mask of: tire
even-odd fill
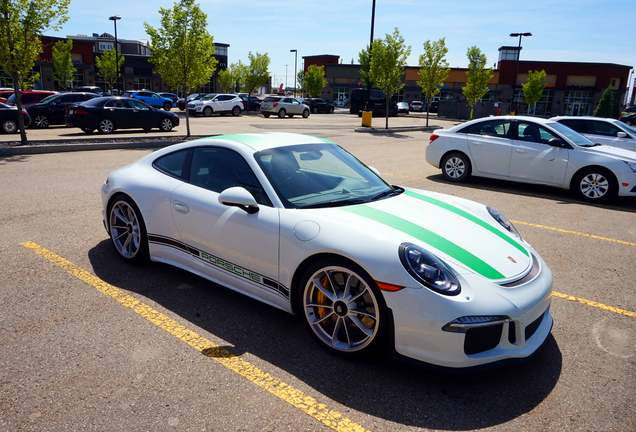
[[[167,117],[166,117],[161,120],[160,130],[164,132],[169,132],[173,129],[174,125],[173,120]]]
[[[613,174],[607,169],[600,167],[591,167],[583,169],[574,176],[571,185],[571,189],[577,197],[585,201],[597,203],[602,203],[610,201],[617,195],[618,190],[617,181]]]
[[[446,180],[453,182],[461,182],[466,180],[471,174],[471,164],[467,156],[461,153],[450,153],[444,157],[441,164],[442,174]]]
[[[125,261],[131,263],[139,263],[148,261],[149,257],[148,241],[146,229],[140,210],[131,198],[126,195],[116,195],[108,209],[108,229],[111,240],[119,256]]]
[[[203,115],[206,117],[210,117],[212,115],[213,111],[213,109],[212,108],[208,106],[203,109]]]
[[[115,128],[114,124],[112,120],[108,118],[104,118],[99,121],[98,125],[98,129],[99,133],[105,134],[109,134],[113,132]]]
[[[318,108],[317,107],[313,107],[315,108],[312,108],[312,112],[315,114],[319,113],[318,112]]]
[[[270,114],[264,114],[262,115],[266,118],[269,118],[270,116]]]
[[[330,107],[329,110],[329,114],[333,114],[334,112],[334,107]]]
[[[92,134],[94,131],[94,129],[92,128],[86,127],[82,127],[81,130],[86,133],[88,134]]]
[[[11,134],[16,133],[18,130],[18,126],[17,122],[11,119],[4,119],[2,123],[2,129],[4,133]]]
[[[278,113],[278,117],[280,118],[284,118],[286,115],[286,110],[281,108]]]
[[[309,110],[307,109],[305,109],[302,114],[303,119],[304,118],[308,118],[310,114]]]
[[[46,114],[42,113],[38,113],[33,117],[33,121],[32,126],[35,128],[41,129],[48,128],[50,124],[50,117]]]
[[[172,107],[172,106],[169,102],[165,102],[163,105],[163,109],[166,111],[170,111]]]
[[[335,257],[315,262],[304,273],[300,287],[301,292],[298,298],[299,311],[311,334],[323,348],[337,355],[349,358],[372,354],[387,347],[388,313],[384,299],[376,284],[363,269],[347,260]]]
[[[232,110],[232,115],[235,116],[239,116],[241,112],[241,110],[238,106],[234,106]]]

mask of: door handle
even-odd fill
[[[515,152],[520,153],[528,153],[524,150],[518,149],[515,149]]]
[[[189,207],[184,203],[179,201],[175,201],[173,202],[175,210],[179,213],[186,214],[189,212]]]
[[[472,145],[478,146],[482,146],[483,144],[480,142],[471,142]]]

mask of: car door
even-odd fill
[[[173,191],[171,198],[173,218],[182,242],[188,245],[195,260],[197,269],[210,277],[235,287],[260,298],[265,298],[269,295],[286,297],[284,290],[279,291],[278,285],[279,213],[270,203],[249,165],[239,154],[227,149],[215,147],[200,147],[193,150],[189,181]],[[233,186],[242,186],[250,191],[259,204],[259,211],[251,214],[240,208],[221,204],[218,200],[220,192]]]
[[[137,101],[134,99],[112,99],[104,104],[104,111],[103,115],[112,119],[116,128],[121,129],[131,128],[132,119],[132,107],[130,104],[131,101]]]
[[[53,101],[48,105],[48,110],[51,117],[51,120],[50,124],[65,124],[65,108],[67,103],[71,103],[75,102],[72,94],[62,94]]]
[[[470,151],[473,164],[473,170],[484,174],[500,176],[508,176],[512,147],[513,143],[509,136],[512,125],[511,120],[491,120],[473,124],[466,135],[467,145]]]
[[[516,121],[516,138],[513,143],[509,175],[511,179],[545,184],[562,185],[564,181],[569,159],[569,150],[566,148],[550,146],[549,141],[554,138],[561,139],[560,137],[542,126],[529,121]]]
[[[284,100],[287,104],[287,114],[298,115],[298,114],[302,114],[302,105],[296,99],[292,98],[285,98]]]
[[[143,102],[133,99],[129,99],[125,101],[129,104],[131,111],[128,121],[128,128],[149,128],[158,127],[159,121],[152,108]]]

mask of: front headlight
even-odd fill
[[[408,273],[417,281],[428,288],[441,294],[452,296],[458,295],[461,291],[460,283],[451,270],[444,262],[429,252],[413,244],[407,243],[402,243],[399,248],[399,256],[402,264]]]
[[[486,207],[490,215],[502,226],[509,232],[521,240],[522,240],[520,235],[512,223],[509,221],[507,217],[495,210],[489,207]]]
[[[636,172],[636,162],[622,161],[625,163],[626,163],[633,172]]]

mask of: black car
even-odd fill
[[[634,114],[624,115],[620,117],[619,116],[619,121],[621,121],[629,126],[631,126],[636,125],[636,113]]]
[[[81,86],[74,89],[73,88],[73,92],[92,93],[93,93],[99,96],[104,96],[104,92],[100,87],[96,86]]]
[[[187,102],[200,99],[207,94],[205,93],[194,93],[192,94],[187,96]],[[179,98],[176,103],[177,108],[178,108],[182,111],[184,111],[186,107],[186,99],[184,98]]]
[[[249,96],[249,110],[252,111],[259,111],[261,106],[262,102],[258,97],[254,96]],[[237,93],[237,94],[241,99],[243,102],[244,107],[247,107],[248,97],[246,93]]]
[[[18,111],[17,107],[8,105],[4,103],[0,103],[0,123],[2,132],[7,133],[16,133],[19,129]],[[24,117],[24,123],[25,127],[28,127],[31,121],[31,118],[26,110],[27,109],[22,108],[22,113]]]
[[[320,98],[306,98],[300,101],[309,106],[312,113],[333,113],[335,108],[334,105]]]
[[[91,133],[96,129],[101,133],[107,134],[112,132],[116,129],[123,129],[140,128],[148,131],[153,128],[158,128],[165,133],[179,125],[179,117],[174,113],[153,108],[142,101],[136,99],[123,97],[98,97],[80,104],[68,104],[65,119],[66,125],[72,127],[78,127],[86,133]]]
[[[172,93],[161,92],[157,93],[159,96],[170,99],[173,101],[173,105],[174,103],[175,105],[179,98],[176,94]]]
[[[50,125],[65,125],[65,112],[66,104],[73,103],[77,104],[100,96],[95,93],[67,93],[55,94],[47,97],[34,105],[27,106],[26,109],[31,117],[32,121],[31,127],[38,128],[46,128]]]
[[[429,112],[432,113],[437,113],[438,111],[439,101],[432,101],[430,104],[429,108]]]

